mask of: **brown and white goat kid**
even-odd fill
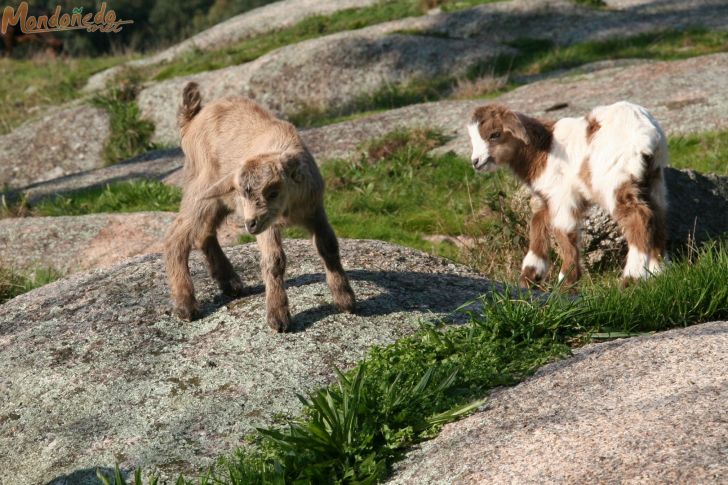
[[[247,98],[233,97],[213,102],[202,108],[198,85],[190,82],[183,91],[183,102],[178,115],[182,148],[186,156],[184,190],[179,214],[167,234],[165,246],[165,258],[172,298],[178,316],[190,320],[196,318],[199,311],[188,266],[189,253],[193,247],[201,249],[206,258],[209,272],[226,296],[242,296],[245,292],[244,285],[220,247],[216,232],[224,218],[235,210],[243,217],[248,233],[255,235],[261,252],[261,268],[266,290],[267,322],[275,331],[287,331],[291,319],[284,284],[286,257],[282,246],[281,227],[285,225],[301,226],[313,234],[313,242],[324,262],[327,282],[336,305],[342,311],[354,311],[355,297],[340,261],[338,241],[327,219],[323,203],[324,183],[317,166],[294,126],[277,118]]]
[[[585,207],[595,202],[615,219],[623,232],[629,248],[623,275],[624,280],[639,279],[660,271],[666,243],[666,190],[663,173],[668,157],[666,138],[658,123],[645,108],[628,102],[619,102],[614,104],[595,108],[586,117],[564,118],[554,122],[538,120],[496,104],[487,105],[476,109],[468,128],[473,148],[472,163],[476,171],[492,171],[507,164],[532,191],[531,207],[533,211],[529,232],[529,250],[522,264],[521,285],[529,285],[542,279],[548,271],[549,229],[553,232],[562,261],[559,279],[571,284],[579,279],[581,272],[579,260],[579,226]]]

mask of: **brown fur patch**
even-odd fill
[[[529,184],[538,179],[545,169],[547,162],[553,139],[553,135],[554,121],[542,121],[531,118],[521,114],[519,117],[528,134],[530,143],[523,148],[523,160],[528,160],[530,163],[525,163],[517,164],[514,168],[518,176]]]
[[[597,131],[601,128],[601,124],[592,116],[588,114],[587,118],[587,122],[586,135],[587,143],[591,143],[592,140]]]
[[[645,253],[649,253],[653,245],[652,242],[653,212],[647,201],[646,187],[635,180],[632,180],[621,185],[615,192],[616,206],[614,216],[623,231],[629,245]]]
[[[592,176],[591,169],[589,165],[589,158],[587,155],[582,162],[579,172],[579,177],[586,186],[592,191]]]
[[[543,259],[547,259],[549,247],[549,229],[550,219],[547,205],[542,201],[539,207],[534,212],[531,219],[529,229],[529,250]]]

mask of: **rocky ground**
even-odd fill
[[[728,395],[728,322],[718,322],[626,340],[588,346],[578,350],[573,358],[543,367],[531,378],[515,387],[494,392],[480,412],[459,422],[447,425],[437,438],[422,444],[396,465],[390,484],[575,483],[724,483],[728,473],[728,409],[725,405]]]
[[[276,415],[296,415],[301,405],[294,395],[315,389],[333,380],[335,368],[348,369],[373,345],[385,345],[418,329],[418,320],[442,317],[494,286],[468,268],[418,252],[378,241],[342,241],[341,255],[359,302],[356,315],[338,314],[333,307],[320,263],[309,241],[287,241],[287,285],[295,327],[293,334],[275,334],[265,324],[265,301],[258,266],[258,252],[254,245],[237,246],[226,251],[252,294],[234,301],[221,301],[199,255],[194,255],[190,266],[205,317],[189,324],[170,316],[165,274],[159,253],[138,257],[107,269],[78,274],[22,295],[3,305],[0,314],[0,369],[0,466],[15,483],[43,483],[82,470],[120,462],[121,467],[159,468],[167,478],[182,471],[193,474],[240,444],[242,437],[259,426],[270,424]]]

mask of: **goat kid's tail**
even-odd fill
[[[182,102],[178,112],[178,125],[180,129],[184,129],[191,120],[198,114],[201,109],[201,97],[198,84],[194,82],[190,82],[185,87],[183,91]]]

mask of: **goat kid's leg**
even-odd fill
[[[227,212],[224,207],[219,207],[215,216],[202,235],[202,240],[198,243],[206,258],[209,272],[212,278],[215,279],[224,295],[231,297],[239,297],[245,294],[243,282],[233,268],[232,265],[220,246],[217,236],[217,229],[227,215]]]
[[[580,204],[575,207],[571,204],[561,204],[556,210],[550,212],[550,214],[554,237],[557,243],[558,252],[562,262],[559,274],[559,282],[564,281],[569,285],[576,283],[581,278],[581,272],[579,242],[579,219],[582,213],[582,208]]]
[[[529,228],[529,250],[523,261],[520,278],[520,285],[523,287],[529,287],[533,284],[542,280],[548,272],[549,263],[548,259],[549,243],[549,219],[548,210],[544,202],[536,197],[532,197],[531,201],[532,215]]]
[[[648,269],[651,274],[657,274],[661,272],[663,268],[663,264],[667,258],[666,250],[667,242],[667,229],[666,225],[667,211],[665,207],[661,207],[653,204],[653,208],[652,249]]]
[[[564,281],[567,285],[571,285],[577,282],[581,277],[581,272],[578,227],[568,230],[554,229],[554,236],[558,245],[559,254],[562,260],[562,263],[559,274],[559,282]]]
[[[650,273],[656,274],[662,271],[663,267],[663,263],[667,257],[666,251],[667,243],[667,192],[665,184],[663,171],[660,169],[653,171],[649,181],[650,191],[649,197],[650,207],[653,212],[653,216],[651,228],[652,245],[652,249],[649,268]]]
[[[261,270],[266,290],[267,323],[274,330],[278,332],[286,332],[290,326],[291,318],[288,301],[284,285],[284,277],[286,266],[286,257],[283,250],[281,234],[279,226],[272,226],[256,237],[261,253]]]
[[[625,284],[632,280],[644,279],[650,275],[650,266],[654,267],[652,258],[656,251],[653,241],[656,227],[663,227],[663,223],[657,221],[655,214],[646,199],[644,192],[637,183],[630,181],[620,186],[615,193],[615,207],[613,215],[624,234],[628,244],[628,254],[622,277]]]
[[[340,311],[350,313],[355,311],[356,302],[354,293],[341,263],[338,240],[326,216],[324,209],[320,206],[307,226],[313,235],[313,242],[324,263],[327,283],[332,294],[335,305]]]
[[[174,221],[167,233],[165,240],[165,251],[164,256],[168,280],[175,314],[180,318],[188,321],[193,320],[199,316],[199,308],[194,293],[194,288],[189,269],[189,256],[192,244],[191,232],[193,224],[185,213],[180,213]]]

